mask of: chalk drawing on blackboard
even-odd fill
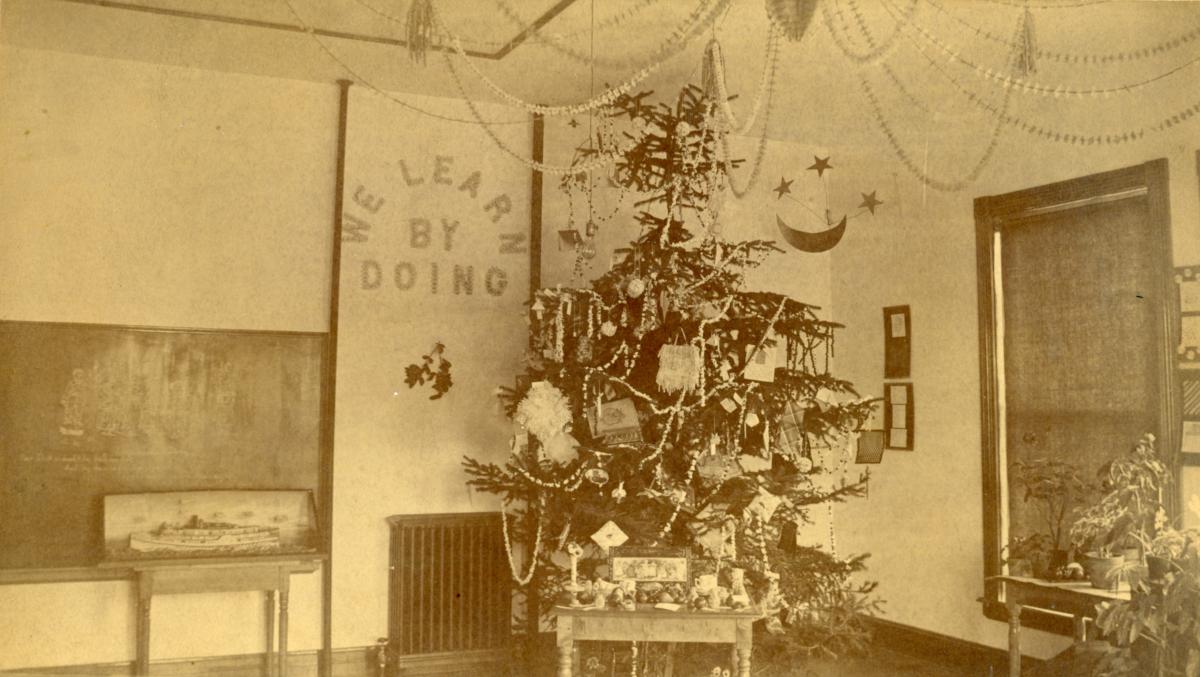
[[[105,496],[104,502],[105,544],[106,560],[117,561],[187,557],[240,556],[249,555],[310,553],[316,550],[316,529],[311,493],[307,491],[228,491],[162,492]]]

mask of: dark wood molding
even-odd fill
[[[58,0],[77,4],[139,12],[177,18],[205,21],[296,33],[310,33],[306,27],[283,23],[227,16],[216,14],[145,5],[114,0]],[[555,5],[549,8],[518,33],[493,52],[486,52],[464,48],[463,53],[468,56],[494,60],[501,60],[577,0],[560,0]],[[406,47],[408,41],[396,38],[314,28],[310,32],[316,36],[401,47]],[[431,45],[428,50],[451,52],[455,51],[451,45]]]
[[[938,662],[952,668],[961,669],[963,675],[1003,675],[1008,673],[1008,650],[993,647],[876,617],[866,617],[872,631],[872,646]],[[1041,665],[1043,661],[1027,656],[1022,656],[1022,674]]]
[[[506,649],[491,649],[405,656],[399,657],[389,671],[391,675],[400,676],[437,675],[441,677],[472,677],[508,675],[512,669],[512,660],[511,651]]]
[[[333,579],[332,575],[334,442],[335,438],[338,331],[340,311],[340,280],[345,182],[345,166],[348,131],[350,80],[338,80],[338,124],[336,132],[335,171],[330,264],[329,306],[321,404],[322,411],[321,422],[321,500],[322,550],[329,555],[322,569],[321,637],[322,641],[319,673],[321,677],[330,677],[332,673],[332,613]]]
[[[1005,222],[1028,215],[1069,208],[1096,200],[1103,201],[1135,196],[1147,200],[1146,224],[1157,234],[1155,247],[1162,273],[1155,280],[1157,298],[1162,299],[1162,324],[1152,328],[1154,344],[1161,346],[1160,385],[1159,448],[1177,460],[1180,456],[1179,386],[1174,366],[1174,347],[1179,335],[1178,305],[1175,299],[1170,223],[1168,168],[1166,159],[1157,159],[1138,165],[995,196],[978,197],[974,200],[981,399],[982,502],[984,534],[984,585],[983,612],[989,619],[1008,621],[1007,609],[999,600],[999,584],[990,578],[1002,574],[1000,532],[1002,520],[1000,494],[1001,483],[998,444],[1001,421],[998,416],[997,367],[998,348],[994,325],[995,307],[993,288],[996,271],[994,267],[994,237]],[[1071,619],[1029,608],[1022,613],[1022,625],[1069,636],[1073,632]]]

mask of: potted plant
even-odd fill
[[[1146,433],[1129,452],[1110,461],[1099,470],[1102,497],[1081,512],[1071,528],[1071,542],[1086,553],[1085,568],[1094,587],[1109,588],[1116,586],[1118,569],[1125,571],[1136,567],[1137,561],[1126,567],[1123,550],[1131,544],[1152,542],[1156,518],[1162,508],[1163,489],[1171,481],[1167,466],[1158,456],[1153,435]]]
[[[1179,530],[1166,526],[1154,540],[1171,558],[1162,577],[1136,587],[1130,600],[1107,602],[1100,605],[1096,625],[1110,642],[1106,654],[1093,673],[1105,677],[1133,676],[1146,677],[1186,676],[1195,677],[1200,674],[1200,531],[1193,529]],[[1191,509],[1200,517],[1200,497],[1193,497]]]
[[[1180,559],[1184,556],[1188,544],[1195,532],[1191,530],[1181,531],[1169,523],[1166,517],[1165,511],[1160,510],[1155,522],[1155,532],[1148,542],[1143,540],[1143,546],[1146,551],[1146,559],[1149,581],[1161,581],[1171,570],[1173,562]]]
[[[1014,484],[1023,489],[1023,501],[1034,505],[1036,512],[1042,523],[1043,532],[1014,539],[1009,548],[1011,560],[1018,559],[1018,553],[1031,564],[1033,575],[1043,578],[1053,578],[1069,561],[1064,539],[1067,528],[1067,520],[1085,500],[1089,490],[1076,465],[1059,460],[1040,457],[1025,461],[1014,461],[1011,474]]]

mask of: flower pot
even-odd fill
[[[1148,579],[1152,581],[1161,581],[1171,569],[1171,562],[1169,559],[1153,555],[1147,555]]]
[[[1092,586],[1099,589],[1114,590],[1118,587],[1119,577],[1115,575],[1114,570],[1124,564],[1125,560],[1124,556],[1103,557],[1095,553],[1088,553],[1085,563],[1085,568]]]
[[[1045,580],[1058,580],[1060,572],[1069,561],[1068,553],[1063,550],[1052,550],[1048,552],[1037,552],[1030,560],[1033,576]]]
[[[1035,575],[1030,561],[1024,558],[1012,558],[1007,561],[1008,567],[1008,575],[1019,577],[1029,577]]]

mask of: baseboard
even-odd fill
[[[1007,674],[1009,657],[1007,650],[993,647],[875,617],[868,617],[873,633],[872,645],[917,657],[928,658],[962,668],[965,674]],[[1022,672],[1033,669],[1042,664],[1041,660],[1028,656],[1022,656]]]
[[[505,649],[479,650],[405,656],[397,658],[390,677],[431,676],[436,675],[440,677],[490,677],[511,674],[512,652],[506,648]]]
[[[207,675],[222,677],[262,677],[265,673],[265,655],[261,653],[186,659],[151,660],[151,673],[157,677],[197,677]],[[135,674],[134,662],[112,663],[33,668],[0,671],[3,677],[25,676],[30,677],[64,676],[79,677],[128,677]],[[332,677],[378,677],[376,647],[356,647],[334,650],[332,656]],[[318,677],[318,653],[314,651],[294,651],[288,655],[288,677]]]

